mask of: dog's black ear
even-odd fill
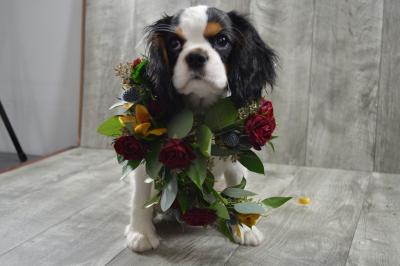
[[[162,107],[163,111],[169,113],[175,110],[169,110],[177,105],[176,101],[180,98],[173,88],[172,81],[172,70],[170,64],[166,45],[165,34],[169,31],[173,17],[165,15],[164,17],[145,28],[145,32],[147,35],[147,54],[149,61],[148,65],[146,67],[146,75],[148,80],[151,84],[153,91]]]
[[[268,84],[272,87],[274,86],[276,74],[275,67],[277,61],[277,57],[273,50],[263,41],[253,26],[244,16],[233,11],[228,13],[233,25],[235,34],[235,38],[232,51],[228,63],[228,77],[229,87],[232,93],[232,97],[236,104],[240,106],[261,97],[263,87]]]

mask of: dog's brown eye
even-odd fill
[[[222,35],[218,35],[215,40],[215,44],[219,47],[223,48],[227,46],[229,42],[228,38],[224,35],[220,34]]]
[[[180,49],[181,47],[181,41],[177,38],[174,38],[170,39],[169,43],[169,47],[173,50],[176,51]]]

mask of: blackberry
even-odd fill
[[[230,148],[234,148],[238,146],[240,142],[239,136],[234,132],[231,132],[226,135],[225,136],[223,140],[225,145]]]
[[[121,98],[123,100],[127,102],[136,102],[140,100],[140,96],[136,88],[134,87],[132,87],[122,93]]]

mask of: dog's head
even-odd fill
[[[150,61],[147,69],[147,73],[159,98],[170,105],[177,106],[177,102],[187,97],[194,105],[209,105],[219,98],[231,93],[235,103],[240,106],[261,96],[262,89],[267,83],[273,87],[275,79],[275,63],[276,57],[273,51],[264,43],[255,29],[245,17],[235,12],[226,13],[218,9],[205,6],[188,7],[173,16],[166,16],[147,27],[148,41],[148,54]]]

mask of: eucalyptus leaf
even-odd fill
[[[232,187],[244,189],[247,183],[246,179],[244,178],[246,177],[243,177],[240,183],[240,184],[234,186]]]
[[[277,208],[281,206],[291,199],[293,198],[291,197],[271,197],[263,200],[262,203],[267,206],[274,208]]]
[[[234,209],[239,213],[246,214],[265,214],[266,211],[265,210],[259,203],[253,202],[241,202],[243,203],[238,203],[234,205]]]
[[[239,156],[239,162],[245,167],[249,170],[255,172],[255,173],[264,174],[264,167],[262,162],[260,159],[253,151],[249,150],[247,151],[241,152]]]
[[[251,196],[257,195],[256,194],[250,191],[239,188],[232,187],[228,187],[222,191],[222,195],[223,194],[229,197],[234,198],[241,198]]]
[[[156,178],[159,174],[160,171],[162,167],[162,163],[160,162],[158,158],[161,148],[162,144],[159,142],[153,144],[151,148],[146,157],[146,173],[152,178]]]
[[[201,125],[197,130],[196,134],[199,147],[199,148],[201,152],[204,156],[209,157],[211,156],[211,146],[212,142],[213,134],[209,128],[205,125]]]
[[[126,103],[128,102],[125,101],[119,101],[115,103],[108,109],[110,110],[114,109],[114,108],[122,106]]]
[[[118,116],[114,116],[106,120],[97,128],[97,132],[102,135],[107,136],[116,137],[121,136],[122,132],[123,126],[120,122]]]
[[[201,190],[202,190],[202,186],[205,180],[207,173],[207,160],[202,154],[198,153],[196,155],[196,159],[192,161],[191,165],[190,165],[186,171],[186,173],[197,187]]]
[[[148,208],[154,205],[159,204],[160,200],[160,195],[157,195],[151,199],[144,204],[144,208]]]
[[[191,130],[193,126],[193,112],[187,109],[184,109],[178,114],[174,117],[172,119],[169,123],[167,127],[167,132],[169,137],[172,138],[183,138],[187,136],[187,135]]]
[[[236,119],[237,121],[238,114],[237,110],[234,105],[230,98],[223,98],[218,101],[213,105],[208,110],[205,115],[205,124],[213,131],[217,131],[222,129],[235,123]]]
[[[172,177],[172,178],[162,191],[161,199],[160,204],[161,210],[165,212],[166,211],[170,208],[174,201],[176,197],[178,189],[177,180],[175,176]]]

